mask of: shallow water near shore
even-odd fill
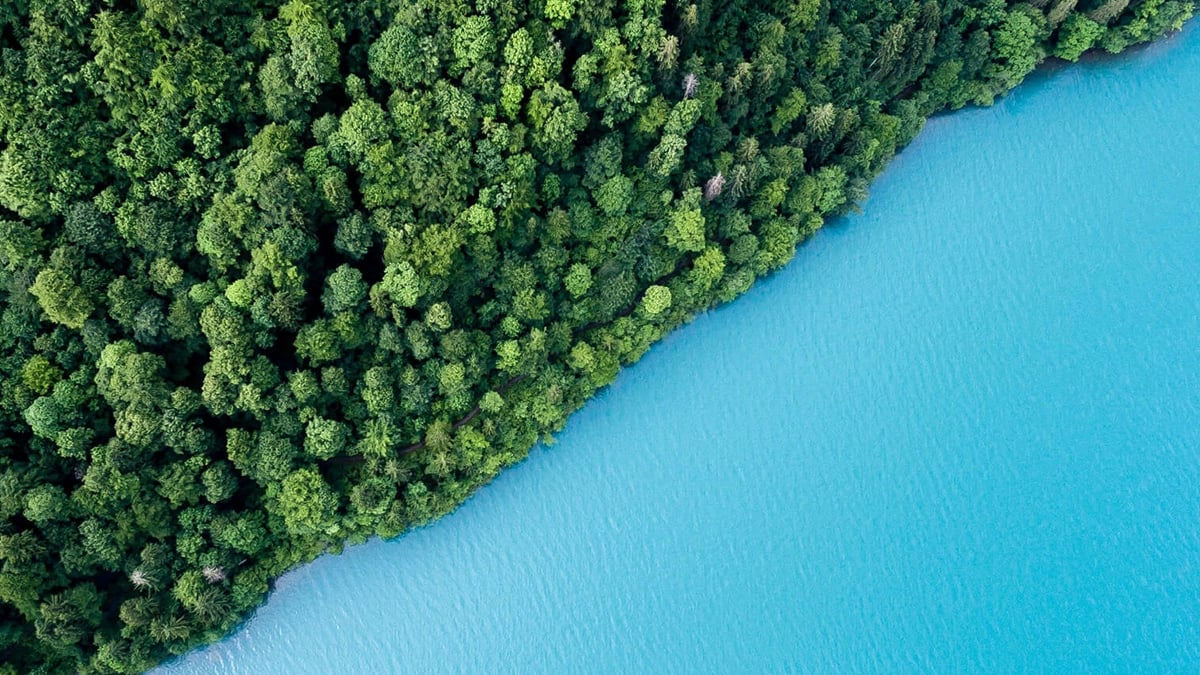
[[[803,247],[791,264],[740,299],[675,332],[572,418],[557,443],[503,474],[453,515],[398,540],[349,548],[283,576],[267,603],[234,636],[155,671],[174,675],[210,673],[1200,672],[1200,193],[1200,28],[1130,54],[1040,73],[995,106],[936,117],[875,184],[863,214],[834,222]]]

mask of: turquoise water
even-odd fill
[[[1200,29],[1191,31],[1131,55],[1042,73],[992,109],[966,111],[934,120],[877,182],[863,214],[833,224],[800,250],[796,262],[737,301],[674,333],[573,419],[555,447],[539,449],[446,519],[392,543],[373,542],[287,574],[265,606],[234,637],[161,670],[165,673],[319,673],[1200,672],[1200,265]]]

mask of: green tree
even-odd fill
[[[368,52],[368,61],[371,72],[388,83],[405,88],[411,88],[420,83],[432,84],[439,68],[438,51],[433,47],[432,40],[420,38],[408,27],[398,24],[393,24],[372,44]]]
[[[575,263],[569,269],[564,279],[564,285],[574,298],[578,298],[586,294],[591,287],[593,282],[591,270],[586,264],[580,263]]]
[[[79,329],[83,327],[83,323],[95,309],[95,305],[84,290],[65,272],[47,267],[39,272],[30,292],[36,297],[42,309],[50,320],[70,328]]]
[[[286,32],[290,41],[289,64],[295,75],[295,87],[313,99],[321,92],[322,85],[335,82],[338,75],[339,51],[326,19],[318,7],[303,0],[292,0],[279,9],[279,15],[286,23]]]
[[[572,17],[575,11],[575,4],[576,0],[546,0],[544,11],[544,15],[548,22],[556,28],[563,28]]]
[[[667,287],[659,285],[653,285],[648,288],[644,294],[641,306],[644,313],[648,316],[657,316],[669,308],[672,303],[672,296],[671,292]]]
[[[329,459],[340,454],[345,446],[348,436],[348,431],[345,425],[338,421],[315,417],[307,423],[304,441],[304,451],[317,459]]]
[[[313,469],[300,469],[286,476],[279,488],[277,499],[278,512],[283,518],[289,533],[302,536],[323,535],[333,535],[339,531],[337,512],[339,501],[337,496],[317,471]]]
[[[362,273],[356,268],[344,264],[335,269],[326,280],[326,289],[322,296],[322,302],[327,312],[333,314],[356,310],[360,304],[367,296],[368,286],[364,281]]]
[[[670,215],[665,231],[666,240],[669,245],[682,252],[698,252],[704,249],[705,243],[705,219],[698,205],[701,194],[699,189],[693,189],[686,192]]]
[[[1076,61],[1086,51],[1098,43],[1105,33],[1104,27],[1086,16],[1078,14],[1071,14],[1063,24],[1060,30],[1059,39],[1054,51],[1054,55],[1067,61]]]

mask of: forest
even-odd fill
[[[447,513],[538,443],[550,443],[571,414],[667,333],[785,264],[819,227],[865,200],[869,183],[935,112],[991,103],[1050,57],[1073,62],[1092,49],[1113,53],[1181,28],[1194,3],[1177,0],[486,0],[4,0],[0,10],[0,673],[137,673],[228,633],[265,599],[275,576],[318,555],[376,536],[391,538]]]

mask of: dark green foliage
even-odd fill
[[[563,424],[570,414],[669,331],[784,264],[825,219],[854,208],[871,180],[935,111],[988,102],[1022,80],[1047,54],[1073,60],[1094,46],[1114,52],[1181,26],[1193,5],[1179,0],[824,0],[707,2],[615,0],[341,2],[337,0],[241,0],[112,2],[22,0],[0,4],[0,567],[0,672],[135,672],[225,633],[264,598],[270,578],[347,540],[396,535],[446,513]]]

